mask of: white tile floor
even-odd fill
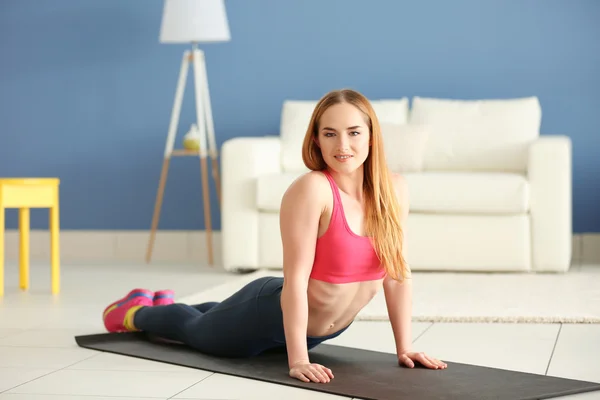
[[[54,298],[50,294],[47,265],[32,265],[31,289],[25,293],[18,290],[17,266],[9,263],[6,267],[6,294],[0,301],[0,400],[26,400],[57,399],[74,400],[211,399],[339,399],[343,397],[250,380],[93,351],[77,347],[74,335],[104,332],[100,316],[104,306],[133,287],[147,287],[151,289],[173,288],[181,298],[232,278],[219,268],[178,265],[63,265],[61,294]],[[600,338],[600,325],[448,324],[413,324],[414,347],[444,360],[600,382],[600,366],[597,361]],[[355,322],[346,333],[329,343],[383,351],[394,352],[394,344],[389,323],[373,322]],[[600,391],[561,398],[583,400],[600,399]]]

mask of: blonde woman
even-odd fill
[[[407,185],[402,177],[389,171],[386,164],[380,126],[371,104],[361,93],[347,89],[330,92],[321,99],[315,108],[304,139],[302,154],[305,165],[311,170],[294,181],[283,196],[280,212],[280,224],[283,249],[283,277],[265,277],[253,281],[225,300],[192,306],[179,303],[152,305],[154,293],[146,289],[135,289],[126,296],[106,307],[103,319],[109,332],[143,331],[171,340],[181,342],[201,352],[224,357],[251,357],[268,350],[280,349],[287,352],[289,375],[301,381],[327,383],[335,376],[329,367],[310,362],[310,349],[343,333],[379,290],[383,289],[394,336],[399,364],[412,368],[418,363],[426,368],[445,369],[447,364],[412,348],[411,327],[411,311],[412,293],[410,269],[403,257],[405,223],[409,210]]]

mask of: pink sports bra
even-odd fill
[[[315,258],[310,278],[333,283],[345,283],[382,279],[386,274],[376,253],[368,237],[360,236],[351,231],[346,219],[338,187],[333,178],[327,170],[322,170],[328,180],[333,192],[333,210],[327,231],[317,240]]]

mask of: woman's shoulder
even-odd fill
[[[296,178],[289,187],[288,190],[291,189],[306,191],[319,190],[324,188],[329,187],[328,180],[324,173],[321,171],[310,171],[305,173],[304,173]]]
[[[391,176],[393,184],[398,200],[401,205],[407,206],[409,199],[409,189],[408,184],[406,179],[403,175],[399,173],[393,172]]]
[[[289,186],[285,192],[283,197],[283,201],[304,201],[311,200],[309,201],[324,200],[326,192],[330,187],[327,177],[320,171],[309,171],[297,177]]]
[[[406,178],[402,174],[393,172],[395,173],[391,173],[391,176],[393,184],[398,201],[403,213],[404,218],[408,212],[410,205],[409,187]]]
[[[390,172],[391,176],[394,187],[397,192],[408,189],[407,188],[407,184],[406,179],[402,174],[395,172]]]

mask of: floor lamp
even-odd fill
[[[192,45],[192,49],[184,51],[179,74],[165,148],[164,157],[155,204],[151,230],[145,261],[150,262],[156,235],[170,160],[174,156],[199,156],[200,160],[208,253],[209,264],[213,265],[213,252],[212,229],[207,168],[207,157],[211,157],[213,177],[215,181],[218,199],[220,204],[220,185],[216,145],[204,52],[198,49],[197,43],[208,43],[230,41],[230,34],[224,0],[165,0],[160,35],[160,43],[184,43]],[[198,150],[173,149],[180,116],[182,102],[190,64],[193,70],[197,125],[200,139]]]

